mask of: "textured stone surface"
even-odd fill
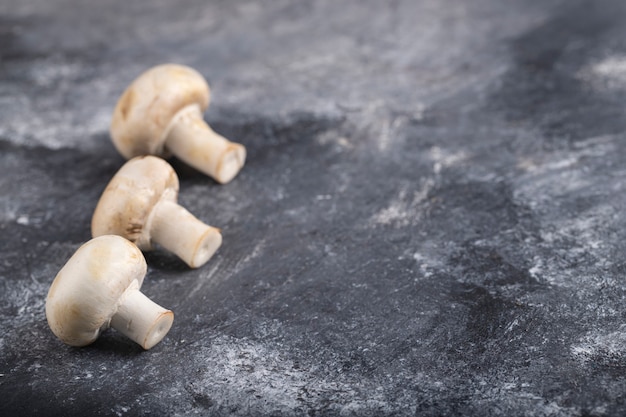
[[[0,0],[0,415],[372,415],[616,416],[626,414],[626,263],[626,195],[626,3],[620,0],[498,0],[298,1],[113,1],[100,4],[67,0]],[[176,314],[173,328],[161,344],[146,353],[114,331],[107,332],[92,346],[80,349],[65,346],[47,329],[44,298],[55,274],[89,235],[90,216],[106,183],[123,162],[108,139],[107,128],[118,94],[142,70],[164,61],[192,65],[208,78],[214,93],[206,118],[216,130],[248,147],[248,162],[238,179],[224,187],[173,160],[181,179],[181,201],[192,213],[223,230],[224,245],[205,267],[192,271],[174,257],[158,250],[147,255],[149,270],[143,292]]]

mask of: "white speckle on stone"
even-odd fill
[[[597,89],[626,89],[626,56],[622,55],[616,55],[607,57],[586,67],[578,74],[578,78],[587,82]]]
[[[30,221],[29,222],[29,217],[26,215],[21,215],[16,219],[16,223],[17,223],[21,225],[29,225]]]
[[[316,139],[319,145],[334,145],[341,149],[350,149],[354,148],[354,146],[349,139],[344,136],[340,136],[335,130],[329,130],[318,135]]]
[[[573,356],[583,362],[596,361],[603,359],[619,360],[621,363],[626,357],[626,324],[622,324],[617,331],[607,333],[603,333],[592,331],[578,342],[570,347],[570,351]]]
[[[387,415],[396,406],[388,400],[383,390],[377,390],[381,382],[365,379],[358,383],[351,379],[345,380],[344,373],[340,368],[323,377],[308,365],[301,363],[297,364],[282,354],[281,345],[235,338],[228,336],[218,336],[207,346],[198,346],[194,354],[196,363],[202,363],[204,370],[197,373],[193,384],[184,386],[182,382],[174,384],[161,393],[162,398],[180,399],[181,390],[185,390],[194,397],[202,397],[211,398],[213,412],[227,411],[230,404],[246,401],[247,407],[235,413],[235,415],[254,415],[287,414],[312,404],[320,397],[334,396],[339,394],[347,401],[330,405],[327,411],[339,415],[360,415],[360,411],[376,409]],[[282,324],[275,320],[267,322],[267,327],[256,332],[255,337],[261,339],[273,338],[280,333]],[[185,410],[191,414],[196,407]]]
[[[553,153],[542,155],[541,159],[531,159],[527,157],[519,160],[516,167],[531,174],[538,175],[555,174],[561,171],[574,169],[579,162],[584,158],[594,157],[601,158],[615,150],[614,140],[620,140],[614,135],[601,135],[603,136],[592,137],[578,142],[573,146],[573,150],[565,151],[557,151]]]
[[[277,186],[269,196],[269,197],[272,201],[277,202],[283,200],[285,197],[285,190],[282,186]]]
[[[122,405],[117,405],[113,408],[112,412],[113,411],[120,417],[131,410],[131,407]]]
[[[197,280],[197,282],[187,294],[187,298],[191,298],[202,288],[216,284],[216,282],[213,278],[217,274],[222,263],[222,258],[218,257],[212,261],[209,268],[205,270]]]
[[[535,256],[534,259],[534,264],[528,271],[531,276],[532,277],[538,280],[540,280],[544,271],[543,266],[543,260],[540,256]]]
[[[510,333],[515,327],[519,325],[519,320],[516,318],[507,326],[504,332],[506,335],[506,333]]]
[[[435,185],[435,181],[431,178],[423,179],[421,189],[410,194],[407,187],[403,187],[396,198],[390,201],[389,205],[376,213],[369,222],[374,225],[391,225],[397,227],[404,227],[418,223],[422,216],[421,205],[427,198],[429,193]]]
[[[433,170],[435,174],[439,174],[442,169],[450,167],[455,165],[468,159],[469,155],[464,151],[452,152],[446,149],[442,148],[438,146],[433,146],[430,150],[430,157],[433,162]]]
[[[261,255],[266,243],[264,239],[263,239],[256,243],[252,251],[245,255],[237,264],[236,269],[239,270],[243,266]]]
[[[599,416],[604,415],[607,413],[607,409],[605,405],[601,405],[592,409],[590,415],[594,415]]]
[[[426,105],[422,103],[416,103],[415,107],[413,110],[412,116],[414,120],[418,121],[423,120],[424,116],[424,113],[426,109]]]
[[[440,264],[440,262],[435,261],[424,255],[416,251],[411,257],[415,260],[420,271],[423,276],[427,278],[433,275],[433,270],[435,266]],[[405,257],[403,254],[399,259],[404,259]]]
[[[75,62],[61,61],[55,58],[40,62],[30,68],[30,76],[37,86],[42,87],[49,87],[63,81],[74,78],[83,72],[83,67]]]
[[[36,362],[34,363],[28,367],[28,371],[32,372],[35,371],[39,370],[42,366],[39,362]]]
[[[0,221],[5,222],[9,222],[16,221],[18,214],[19,207],[17,205],[14,201],[11,201],[10,196],[2,196],[0,199]]]

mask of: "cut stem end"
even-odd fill
[[[126,291],[116,313],[111,319],[111,326],[147,350],[151,348],[162,340],[171,328],[173,321],[173,312],[162,307],[155,303],[138,290],[138,286],[136,285]]]

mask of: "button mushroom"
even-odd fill
[[[119,170],[106,187],[96,207],[91,224],[93,237],[110,234],[119,235],[133,242],[142,250],[149,250],[153,248],[153,242],[174,253],[192,268],[196,268],[206,263],[220,246],[222,242],[222,237],[219,229],[206,225],[177,203],[179,184],[175,171],[167,162],[160,158],[152,156],[144,156],[131,159]]]
[[[166,64],[151,68],[134,80],[121,96],[114,111],[110,131],[113,142],[118,151],[127,159],[142,155],[153,155],[162,156],[170,152],[185,162],[223,184],[232,180],[240,170],[245,162],[246,150],[241,144],[234,143],[217,134],[204,122],[202,114],[209,105],[210,97],[209,87],[203,76],[193,69],[182,65]]]
[[[74,254],[56,276],[49,290],[46,302],[46,315],[50,328],[57,337],[67,344],[74,346],[83,346],[93,343],[102,331],[111,326],[148,350],[162,340],[171,327],[173,320],[173,313],[150,300],[139,291],[148,267],[140,250],[133,244],[122,237],[109,235],[93,239],[81,246]]]

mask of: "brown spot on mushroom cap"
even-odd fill
[[[91,224],[93,237],[110,234],[122,236],[133,242],[142,249],[151,249],[149,231],[145,226],[154,207],[160,200],[177,201],[179,183],[175,171],[167,162],[160,158],[152,156],[135,157],[126,163],[115,175],[105,189],[95,209]]]
[[[133,81],[120,98],[114,111],[110,129],[111,136],[114,144],[121,154],[128,159],[140,155],[162,155],[167,130],[172,120],[180,110],[191,105],[196,105],[203,111],[208,107],[210,99],[210,92],[208,84],[201,74],[189,67],[175,64],[166,64],[154,67],[146,71]]]
[[[46,301],[46,316],[51,329],[56,336],[66,343],[75,346],[83,346],[95,341],[100,330],[116,312],[120,297],[135,280],[141,287],[147,268],[146,262],[138,248],[124,238],[117,236],[101,236],[86,243],[79,248],[56,276],[50,288]]]
[[[125,120],[127,117],[129,112],[133,106],[134,99],[135,95],[133,88],[128,88],[123,94],[120,99],[118,103],[119,108],[121,117]]]

